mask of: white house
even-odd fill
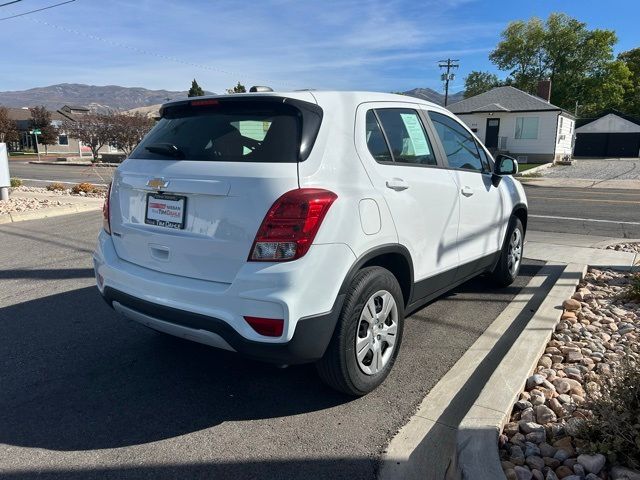
[[[490,150],[513,156],[523,163],[538,163],[553,162],[572,155],[575,118],[567,112],[543,99],[510,86],[495,88],[486,92],[447,106],[449,110],[455,114],[471,128]],[[550,87],[547,83],[542,90],[549,97]]]

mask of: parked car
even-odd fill
[[[278,364],[315,362],[321,378],[332,387],[352,395],[363,395],[375,389],[388,375],[400,350],[405,316],[464,281],[483,273],[501,285],[511,284],[519,273],[527,220],[527,202],[521,185],[511,176],[517,172],[517,161],[505,156],[494,159],[472,132],[452,114],[435,104],[403,96],[382,93],[302,91],[203,97],[167,103],[162,107],[160,121],[116,171],[104,209],[104,223],[94,255],[97,286],[107,302],[120,314],[156,330]]]

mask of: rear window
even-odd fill
[[[222,100],[196,100],[166,107],[160,120],[132,153],[129,158],[157,160],[178,159],[205,161],[293,163],[304,159],[317,134],[322,113],[313,111],[314,105],[301,109],[289,104],[283,103],[283,99],[264,101],[256,100],[244,101]],[[304,136],[312,136],[311,142],[301,142]],[[301,150],[301,145],[305,145],[307,151]]]

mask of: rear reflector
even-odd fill
[[[251,327],[258,333],[264,336],[276,337],[280,337],[283,332],[284,320],[280,319],[274,319],[257,317],[245,316],[244,318]]]
[[[309,188],[303,188],[290,191],[281,196],[268,211],[256,235],[249,257],[248,261],[266,261],[270,262],[295,260],[305,255],[309,249],[330,207],[337,197],[335,193],[323,189]]]

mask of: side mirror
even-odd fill
[[[497,155],[494,170],[494,174],[499,176],[510,175],[514,175],[518,173],[518,164],[517,160],[513,158],[502,154]]]

